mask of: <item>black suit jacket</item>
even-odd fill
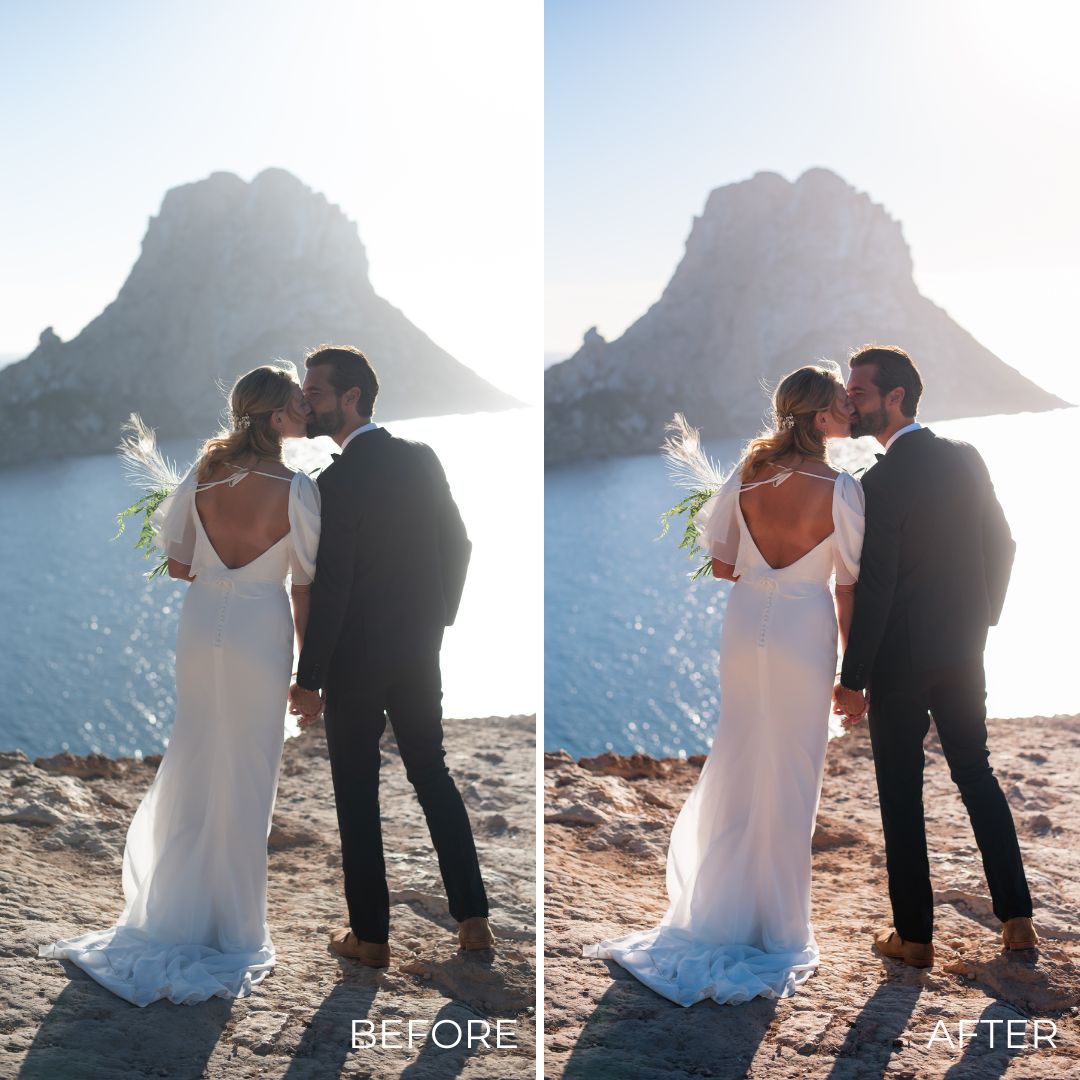
[[[356,436],[318,477],[321,500],[321,530],[307,626],[298,668],[297,683],[309,689],[323,688],[329,680],[368,678],[374,665],[398,665],[414,659],[436,660],[444,626],[453,624],[461,598],[472,546],[438,458],[428,445],[395,437],[382,427]]]
[[[981,455],[969,444],[936,436],[924,427],[900,437],[862,479],[866,502],[866,527],[851,628],[841,674],[842,685],[861,690],[871,683],[874,672],[917,673],[950,666],[982,656],[989,626],[996,624],[1002,610],[1016,546]]]

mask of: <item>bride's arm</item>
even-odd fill
[[[835,584],[834,589],[836,610],[837,614],[841,650],[846,651],[848,644],[850,630],[854,608],[854,584]]]
[[[298,654],[303,648],[304,638],[307,626],[310,608],[310,602],[311,584],[292,583],[291,588],[292,608]]]
[[[735,574],[735,564],[725,562],[718,558],[712,557],[712,573],[715,578],[733,581],[739,580]]]
[[[190,574],[190,565],[184,563],[176,559],[170,557],[168,560],[168,573],[170,578],[191,582],[195,580],[195,576]]]

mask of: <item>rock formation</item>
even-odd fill
[[[5,436],[0,445],[0,464],[112,449],[128,413],[136,411],[164,437],[210,434],[224,405],[217,381],[229,384],[246,370],[280,356],[300,364],[305,349],[326,342],[355,344],[369,354],[382,382],[376,413],[380,419],[499,409],[516,402],[452,358],[371,287],[366,253],[355,226],[338,208],[282,169],[267,169],[249,183],[226,171],[170,190],[144,236],[141,254],[115,300],[76,337],[66,344],[48,327],[30,356],[0,371],[0,399],[5,409]]]
[[[811,168],[793,184],[770,172],[713,191],[690,233],[683,258],[659,300],[618,339],[609,343],[592,328],[576,354],[545,371],[546,447],[548,463],[657,449],[672,413],[682,411],[708,437],[753,435],[768,405],[761,385],[821,356],[844,362],[849,349],[870,342],[901,345],[910,353],[927,381],[919,418],[937,419],[1056,408],[1067,404],[1008,367],[917,290],[912,275],[912,258],[898,222],[831,171]]]

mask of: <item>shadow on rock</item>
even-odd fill
[[[578,1037],[562,1076],[570,1080],[642,1080],[660,1075],[670,1078],[705,1076],[718,1080],[737,1080],[744,1077],[776,1018],[777,1001],[758,997],[744,1003],[719,1005],[708,999],[687,1008],[674,1003],[651,991],[617,964],[608,962],[614,984],[606,991]]]
[[[913,1015],[918,999],[924,988],[912,972],[907,979],[884,981],[867,1001],[854,1021],[827,1076],[827,1080],[843,1080],[858,1075],[885,1075],[894,1048],[899,1046]]]
[[[451,1080],[461,1074],[468,1060],[480,1053],[488,1054],[521,1053],[512,1049],[496,1049],[494,1022],[478,1016],[460,1004],[450,1002],[441,1008],[433,1021],[431,1030],[427,1032],[419,1054],[401,1073],[401,1080]],[[487,1036],[489,1047],[480,1045],[480,1037],[488,1028],[492,1029]],[[535,1065],[530,1061],[526,1067],[530,1076]]]
[[[351,1052],[359,1058],[365,1051],[352,1049],[353,1023],[368,1019],[381,985],[381,975],[373,969],[358,968],[354,971],[350,965],[341,964],[343,979],[336,984],[306,1024],[290,1060],[289,1067],[281,1080],[313,1080],[317,1077],[339,1077],[342,1073]]]
[[[959,1059],[945,1074],[945,1080],[994,1080],[1005,1075],[1015,1057],[1024,1052],[1024,1047],[1016,1045],[1022,1041],[1015,1038],[1013,1047],[1009,1046],[1009,1022],[1024,1025],[1013,1030],[1024,1032],[1024,1044],[1030,1049],[1030,1022],[1009,1005],[993,1001],[978,1018],[977,1034],[961,1047],[957,1045],[955,1053],[960,1055]],[[954,1041],[959,1034],[952,1024]]]
[[[142,1008],[126,1002],[101,986],[70,961],[62,962],[72,981],[57,997],[54,1005],[38,1029],[18,1075],[18,1080],[81,1080],[89,1076],[115,1075],[118,1044],[122,1043],[125,1066],[137,1068],[140,1075],[167,1077],[171,1080],[196,1080],[203,1076],[208,1061],[230,1019],[234,999],[214,998],[196,1005],[176,1005],[162,999]]]
[[[478,1013],[505,1017],[520,1014],[535,1004],[535,978],[523,955],[510,947],[501,947],[497,951],[483,950],[459,953],[440,960],[415,956],[400,966],[400,971],[420,977],[444,996],[459,1000]]]

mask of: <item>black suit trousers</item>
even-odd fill
[[[927,853],[922,793],[924,761],[923,743],[932,714],[949,769],[970,818],[997,919],[1032,915],[1032,905],[1011,812],[988,760],[984,672],[982,659],[918,674],[875,673],[870,685],[869,723],[885,842],[889,889],[896,930],[904,940],[927,943],[933,939],[933,897]]]
[[[360,940],[386,943],[389,931],[389,893],[386,878],[379,803],[380,739],[389,717],[407,777],[413,786],[424,813],[446,891],[450,914],[455,920],[488,915],[488,906],[469,819],[462,798],[446,765],[443,745],[441,676],[437,655],[377,665],[370,679],[357,679],[354,671],[340,686],[332,678],[326,689],[325,727],[334,787],[341,844],[345,894],[351,928]]]

